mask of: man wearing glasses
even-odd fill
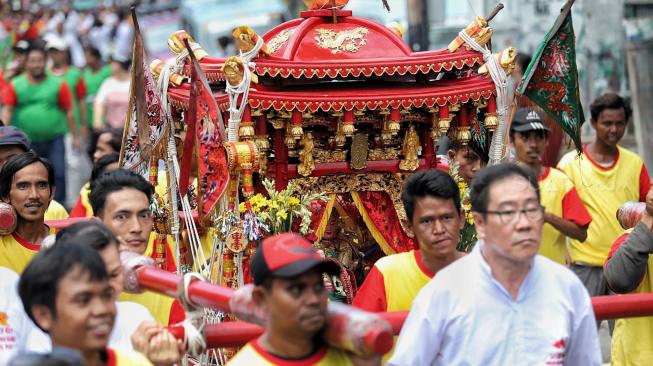
[[[537,255],[541,243],[544,212],[540,202],[537,178],[533,173],[513,164],[502,164],[487,168],[476,175],[471,187],[472,209],[479,239],[472,253],[441,270],[419,293],[404,324],[390,365],[531,365],[535,364],[566,365],[601,365],[601,357],[593,310],[587,290],[576,276],[568,269],[544,257]]]

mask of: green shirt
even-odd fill
[[[81,123],[81,116],[79,104],[79,98],[77,86],[82,78],[82,74],[80,70],[76,68],[71,66],[61,77],[66,81],[70,89],[73,99],[73,114],[76,125],[79,130]]]
[[[66,134],[68,130],[64,112],[59,105],[59,97],[61,88],[64,81],[60,78],[47,75],[43,81],[39,83],[31,83],[28,79],[26,74],[21,74],[11,81],[16,97],[16,104],[12,120],[12,124],[24,131],[32,141],[36,142],[49,140],[61,135]]]
[[[93,105],[95,96],[103,82],[111,75],[111,69],[109,65],[105,65],[96,72],[89,68],[85,68],[82,72],[82,76],[84,80],[86,87],[86,96],[85,101],[87,108],[87,121],[89,126],[92,126],[93,120]]]

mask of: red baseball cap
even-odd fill
[[[250,270],[255,284],[260,285],[269,277],[289,278],[299,275],[317,267],[324,272],[337,276],[340,272],[339,266],[335,263],[321,256],[308,240],[294,233],[283,233],[265,238],[257,249],[250,263]]]

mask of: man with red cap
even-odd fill
[[[283,233],[264,239],[251,260],[251,271],[255,287],[252,294],[254,303],[268,314],[263,335],[247,344],[228,364],[233,365],[377,365],[381,360],[377,358],[371,359],[356,357],[344,351],[324,344],[319,336],[327,322],[327,293],[323,281],[323,273],[337,275],[340,270],[335,263],[327,260],[318,254],[309,241],[298,235],[291,233]]]

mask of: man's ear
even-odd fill
[[[454,160],[456,154],[454,150],[450,149],[447,152],[447,154],[450,160]]]
[[[268,289],[267,291],[263,286],[255,286],[253,290],[252,291],[252,299],[257,307],[261,308],[262,309],[267,309],[267,297],[269,293]]]
[[[56,190],[56,186],[51,186],[51,193],[49,198],[49,202],[51,202],[53,199],[55,195]]]
[[[472,212],[474,223],[475,229],[477,233],[477,237],[480,239],[484,239],[485,235],[485,219],[481,213],[476,212]]]
[[[48,334],[52,326],[54,319],[53,315],[51,311],[47,306],[43,305],[33,305],[31,309],[32,315],[37,325],[44,331]]]

